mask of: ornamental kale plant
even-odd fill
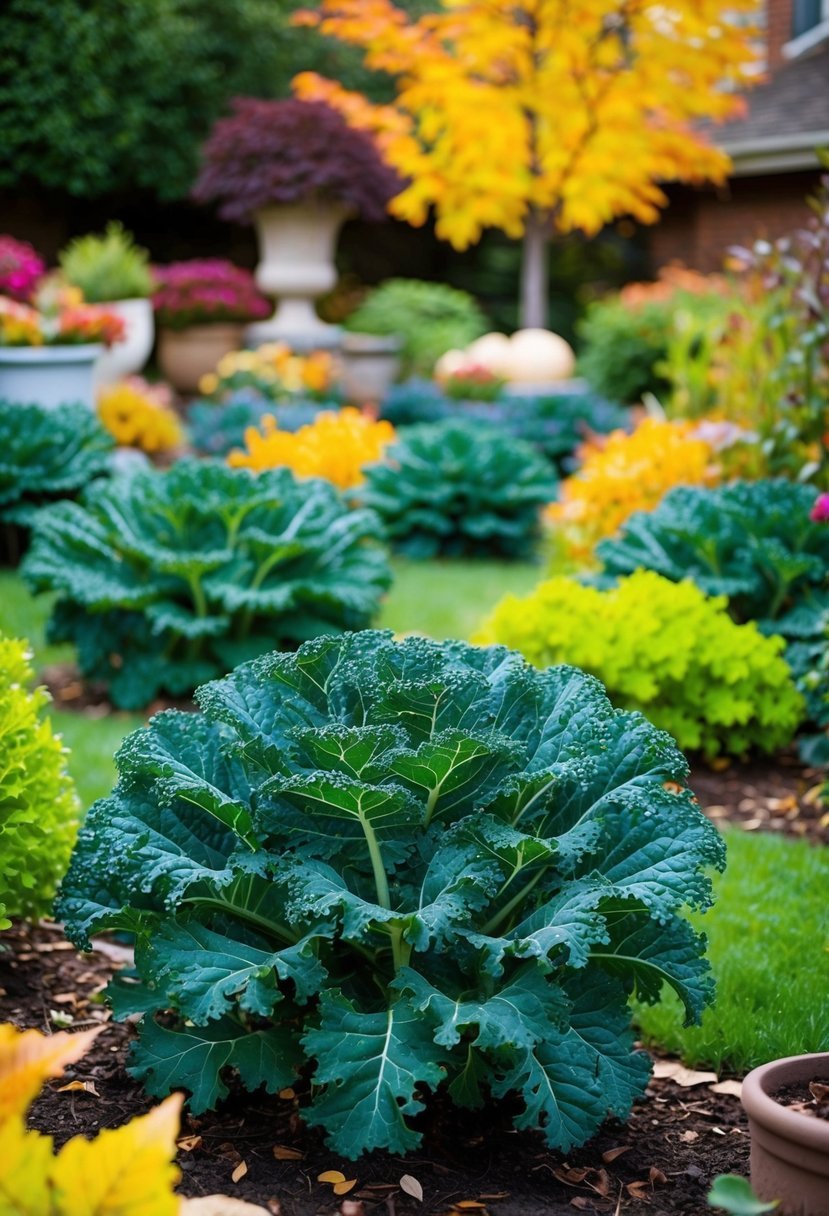
[[[590,433],[605,434],[617,429],[630,429],[629,410],[593,393],[565,393],[547,396],[511,396],[504,394],[492,403],[451,401],[436,383],[419,379],[411,379],[392,387],[381,405],[380,414],[398,428],[452,417],[478,420],[497,426],[516,438],[532,444],[562,474],[572,471],[576,450]]]
[[[62,405],[52,410],[35,405],[24,406],[0,401],[0,561],[16,562],[25,539],[17,528],[29,526],[35,508],[51,501],[76,494],[93,479],[108,473],[114,442],[93,413],[81,403]]]
[[[42,712],[50,697],[44,688],[28,691],[33,674],[30,664],[31,655],[24,642],[0,636],[0,861],[0,929],[9,928],[11,916],[33,918],[47,914],[57,883],[67,867],[78,824],[78,800],[67,770],[67,753]]]
[[[411,428],[386,452],[385,461],[366,468],[366,483],[360,494],[363,502],[378,512],[391,543],[402,552],[416,558],[447,556],[496,556],[515,559],[531,554],[539,534],[539,511],[554,495],[557,481],[552,467],[528,444],[522,443],[493,426],[458,418]]]
[[[208,456],[225,457],[232,449],[244,447],[245,433],[249,427],[258,428],[266,415],[276,415],[280,429],[292,432],[312,423],[325,405],[314,401],[300,400],[281,403],[277,406],[268,398],[252,390],[238,389],[220,404],[204,398],[190,404],[187,414],[187,427],[192,446],[198,452]],[[329,408],[336,407],[332,402]]]
[[[370,621],[391,578],[383,550],[371,541],[378,530],[376,518],[368,511],[350,511],[330,484],[316,479],[299,482],[285,469],[256,474],[190,459],[166,471],[148,469],[92,486],[78,503],[59,503],[38,513],[32,546],[22,569],[31,589],[58,593],[49,628],[49,638],[76,644],[80,668],[88,679],[105,682],[114,703],[123,708],[142,708],[158,695],[186,696],[202,681],[222,674],[241,661],[275,647],[290,648],[315,635],[365,627]]]
[[[829,630],[829,526],[815,515],[815,488],[781,479],[739,482],[717,488],[680,486],[670,491],[654,511],[634,514],[625,523],[618,537],[603,541],[597,549],[606,582],[645,567],[675,582],[690,578],[707,594],[727,596],[730,614],[738,622],[756,620],[763,633],[783,635],[788,644],[786,656],[807,698],[810,717],[820,723],[829,723],[829,677],[813,676],[826,647]]]
[[[568,666],[536,671],[509,650],[367,632],[310,641],[293,654],[266,655],[198,691],[199,714],[165,711],[125,741],[118,756],[120,777],[114,793],[91,808],[58,904],[70,937],[81,948],[101,929],[135,933],[137,979],[117,979],[109,986],[117,1017],[142,1015],[131,1069],[155,1096],[186,1087],[195,1113],[213,1106],[228,1092],[224,1069],[231,1067],[247,1088],[277,1091],[310,1073],[306,1120],[325,1129],[332,1148],[351,1158],[376,1147],[405,1153],[421,1139],[410,1120],[424,1107],[426,1092],[444,1084],[455,1104],[471,1107],[514,1093],[522,1100],[516,1127],[541,1129],[550,1145],[564,1151],[587,1140],[609,1113],[624,1118],[649,1077],[649,1058],[634,1049],[628,1002],[633,994],[654,1003],[667,981],[695,1021],[713,992],[702,939],[682,917],[683,908],[709,906],[706,866],[723,867],[724,844],[685,786],[688,765],[671,740],[637,713],[613,711],[598,681]]]

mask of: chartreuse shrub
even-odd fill
[[[556,478],[551,466],[529,446],[494,427],[461,418],[409,428],[385,453],[384,462],[368,467],[360,499],[379,514],[391,544],[403,554],[419,558],[442,556],[494,556],[516,559],[531,553],[538,538],[540,508],[555,494]]]
[[[67,768],[67,753],[42,710],[50,699],[45,689],[28,690],[33,675],[26,643],[0,635],[0,929],[9,927],[11,917],[37,918],[49,911],[55,888],[67,865],[77,829],[78,802]]]
[[[4,1213],[37,1213],[50,1216],[78,1216],[83,1212],[103,1216],[176,1216],[184,1209],[173,1189],[180,1173],[171,1162],[176,1150],[181,1101],[177,1096],[119,1128],[103,1130],[94,1141],[79,1135],[67,1143],[56,1154],[52,1138],[26,1127],[25,1114],[46,1080],[61,1075],[66,1067],[85,1055],[98,1031],[44,1035],[35,1029],[23,1031],[12,1025],[0,1023],[0,1188]]]
[[[55,499],[76,494],[91,480],[108,472],[114,441],[89,409],[82,404],[65,404],[51,410],[34,405],[22,406],[16,403],[0,402],[0,525],[30,525],[33,509]],[[0,535],[0,548],[9,548],[10,535],[5,546]],[[13,558],[17,555],[10,551],[5,556]]]
[[[225,672],[238,662],[275,647],[292,648],[311,636],[365,627],[373,617],[391,577],[383,550],[372,542],[378,523],[370,511],[349,511],[331,484],[315,478],[301,483],[286,468],[254,474],[208,462],[182,461],[166,472],[148,469],[89,488],[80,503],[58,503],[40,512],[33,542],[22,571],[31,589],[58,593],[49,628],[49,640],[74,642],[84,676],[107,684],[113,701],[122,708],[141,708],[159,694],[187,695],[202,681]]]
[[[654,1001],[667,980],[696,1020],[712,994],[702,937],[690,929],[681,911],[709,905],[708,867],[723,863],[723,843],[685,788],[687,764],[671,739],[637,714],[613,710],[597,680],[566,666],[538,672],[508,650],[368,633],[314,639],[294,653],[263,656],[197,692],[200,714],[165,711],[125,742],[118,756],[120,779],[112,795],[91,808],[58,904],[71,939],[83,948],[93,932],[118,929],[135,933],[137,979],[116,979],[109,989],[118,1017],[142,1015],[131,1067],[155,1096],[183,1086],[197,1113],[226,1095],[229,1066],[247,1087],[277,1091],[308,1071],[311,1085],[304,1118],[326,1130],[332,1148],[351,1158],[375,1147],[405,1153],[421,1138],[410,1122],[439,1085],[462,1107],[514,1095],[522,1101],[515,1126],[541,1129],[550,1145],[564,1150],[587,1139],[610,1112],[623,1118],[649,1078],[649,1058],[633,1049],[628,1000]]]
[[[785,644],[780,637],[764,637],[753,623],[737,626],[728,616],[725,597],[707,598],[692,582],[674,583],[650,571],[638,571],[605,592],[561,576],[545,581],[526,597],[507,596],[496,608],[480,634],[481,641],[497,641],[514,648],[539,667],[567,661],[602,679],[613,702],[626,708],[641,710],[658,726],[670,732],[683,749],[701,750],[710,757],[720,752],[740,756],[754,747],[770,753],[790,740],[805,710],[782,654]]]
[[[707,594],[727,596],[730,615],[739,622],[756,620],[762,632],[780,634],[788,642],[786,657],[807,696],[809,716],[818,723],[829,724],[829,677],[816,674],[827,647],[829,628],[829,525],[811,517],[815,501],[814,488],[780,478],[755,482],[739,482],[716,488],[680,486],[670,491],[654,511],[634,514],[625,522],[618,537],[603,541],[596,550],[608,580],[645,567],[675,582],[689,577]]]

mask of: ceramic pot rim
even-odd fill
[[[829,1073],[829,1053],[815,1053],[778,1059],[752,1070],[742,1083],[742,1104],[750,1119],[763,1128],[785,1140],[829,1155],[829,1121],[814,1118],[780,1105],[771,1095],[786,1084],[812,1080],[822,1072]]]
[[[80,364],[94,362],[105,349],[102,343],[56,343],[50,344],[23,346],[0,346],[0,364],[20,366],[41,366],[67,364]]]

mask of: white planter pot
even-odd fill
[[[94,371],[96,362],[105,348],[100,344],[82,344],[33,347],[0,347],[0,399],[15,404],[36,404],[46,408],[53,408],[66,402],[80,402],[94,409]]]
[[[402,340],[393,336],[379,336],[357,333],[346,333],[343,337],[341,356],[342,368],[341,383],[346,399],[356,404],[380,402],[390,389],[400,371]]]
[[[143,369],[150,355],[154,339],[154,318],[151,300],[144,298],[134,298],[108,303],[105,307],[124,319],[126,329],[125,338],[104,351],[95,369],[95,386],[99,387],[138,373]]]
[[[260,260],[255,277],[260,290],[279,299],[276,309],[271,319],[250,325],[246,331],[246,341],[253,346],[272,341],[282,341],[299,350],[339,345],[339,327],[324,324],[317,316],[314,305],[316,299],[334,287],[337,278],[334,259],[339,231],[350,211],[343,205],[310,201],[300,204],[273,205],[256,212],[255,223],[260,249]]]

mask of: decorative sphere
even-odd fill
[[[497,332],[491,332],[475,340],[466,350],[466,362],[486,369],[497,376],[507,378],[509,374],[508,370],[511,359],[511,341],[505,334]]]
[[[575,364],[574,352],[568,343],[556,333],[542,329],[524,329],[515,333],[510,340],[507,365],[503,373],[511,383],[538,383],[565,380],[573,375]]]

